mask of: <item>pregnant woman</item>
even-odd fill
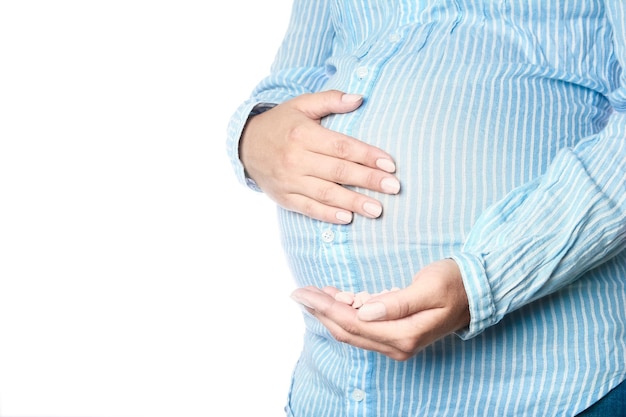
[[[289,27],[270,71],[233,115],[228,129],[228,152],[240,182],[276,201],[284,250],[298,288],[291,296],[302,305],[306,331],[301,356],[294,369],[285,415],[294,417],[355,416],[571,416],[603,409],[610,415],[624,415],[626,364],[626,52],[626,2],[610,0],[429,0],[399,1],[354,0],[294,0]]]

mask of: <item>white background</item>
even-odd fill
[[[282,416],[291,370],[299,352],[302,333],[299,309],[288,297],[294,286],[279,245],[273,203],[237,183],[225,153],[225,132],[229,117],[261,78],[266,75],[287,23],[291,2],[287,0],[218,2],[183,0],[32,1],[8,0],[0,2],[0,417],[39,417]]]

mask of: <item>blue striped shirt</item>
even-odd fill
[[[286,36],[278,51],[271,72],[236,111],[229,124],[227,148],[238,178],[245,184],[244,172],[237,155],[238,140],[251,108],[260,103],[279,103],[303,93],[335,89],[364,96],[364,104],[355,112],[327,117],[322,124],[384,149],[395,158],[403,191],[395,196],[358,189],[382,201],[385,214],[374,220],[357,216],[350,225],[330,225],[278,208],[282,242],[297,285],[335,286],[343,290],[376,292],[409,284],[414,274],[429,262],[450,256],[460,265],[470,304],[471,322],[467,329],[440,340],[404,363],[335,341],[321,324],[306,314],[303,351],[294,371],[286,412],[295,417],[502,416],[570,416],[582,411],[626,378],[626,22],[626,2],[622,0],[384,0],[295,0]]]

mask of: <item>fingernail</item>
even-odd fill
[[[370,202],[366,202],[363,206],[364,211],[368,213],[370,215],[376,218],[380,216],[382,212],[382,206],[378,204]]]
[[[340,211],[338,211],[335,216],[337,219],[343,223],[347,224],[351,222],[353,217],[352,213],[348,212]]]
[[[334,296],[335,300],[339,301],[348,305],[352,305],[354,301],[354,293],[346,291],[343,291],[338,293]]]
[[[388,159],[382,158],[376,160],[376,166],[381,169],[387,172],[391,173],[395,172],[396,168],[396,166],[394,162]]]
[[[362,100],[363,96],[362,95],[354,94],[344,94],[342,97],[342,101],[346,103],[354,103],[359,101]]]
[[[313,309],[313,308],[308,301],[302,298],[297,295],[292,293],[290,297],[293,300],[299,304],[300,304],[308,308]]]
[[[384,304],[380,302],[371,302],[363,305],[359,310],[357,315],[359,319],[366,321],[373,321],[381,319],[386,316],[386,308]]]
[[[367,300],[371,298],[372,297],[369,293],[365,291],[358,292],[360,293],[355,294],[354,301],[352,306],[355,308],[361,308]]]
[[[398,180],[394,178],[386,178],[382,180],[381,185],[383,191],[389,194],[396,194],[399,192],[400,188],[400,184]]]

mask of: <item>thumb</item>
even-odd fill
[[[455,261],[451,259],[444,259],[427,265],[415,275],[412,284],[405,288],[397,291],[383,294],[368,300],[359,310],[357,317],[363,321],[390,320],[402,318],[428,309],[441,308],[448,306],[459,306],[463,308],[468,305],[467,297],[459,268]]]
[[[359,309],[357,316],[360,320],[365,321],[394,320],[409,316],[425,308],[421,300],[424,300],[423,294],[416,293],[412,286],[377,296],[364,303]]]
[[[347,113],[356,110],[363,103],[363,96],[356,94],[349,94],[336,90],[327,91],[302,95],[298,97],[297,102],[298,107],[308,116],[313,119],[320,119],[334,113]]]

